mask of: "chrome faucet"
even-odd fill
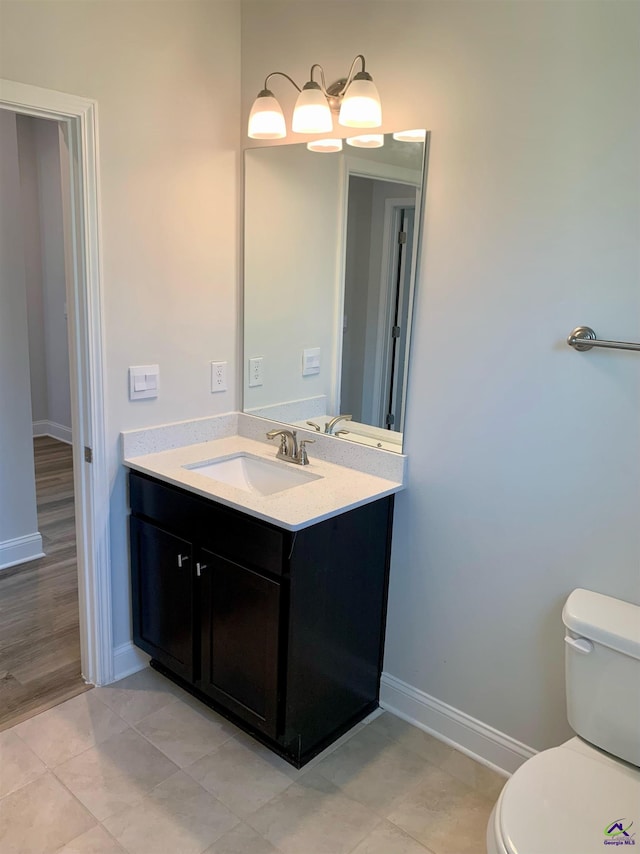
[[[324,432],[330,435],[336,435],[334,432],[334,428],[339,421],[343,420],[348,421],[352,420],[352,415],[341,415],[336,416],[328,421],[325,425]],[[338,431],[343,434],[349,431]]]
[[[280,437],[280,446],[275,458],[291,462],[300,465],[309,465],[309,460],[305,445],[315,442],[313,440],[303,439],[298,443],[296,430],[276,429],[269,431],[266,435],[267,439],[271,440]]]

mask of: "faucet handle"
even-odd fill
[[[312,421],[306,421],[306,424],[314,428],[316,432],[321,432],[321,430],[320,426],[316,423]]]
[[[301,465],[305,465],[309,464],[308,456],[305,445],[315,443],[316,440],[302,439],[299,443],[299,447],[298,460]]]

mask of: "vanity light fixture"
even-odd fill
[[[348,137],[346,140],[347,144],[355,147],[364,148],[379,148],[384,146],[384,138],[383,134],[364,134],[353,137]]]
[[[426,129],[413,129],[393,133],[393,139],[398,141],[409,142],[424,142],[426,138]]]
[[[343,139],[337,138],[335,139],[319,139],[308,142],[306,146],[309,151],[324,153],[333,153],[342,151],[343,147]]]
[[[379,94],[371,77],[365,69],[365,57],[360,54],[355,57],[347,76],[326,87],[323,67],[315,62],[311,67],[309,80],[302,89],[287,73],[276,71],[267,75],[263,89],[258,93],[251,110],[248,126],[248,137],[256,139],[280,139],[286,137],[286,126],[282,110],[272,91],[268,87],[270,79],[275,76],[285,77],[299,92],[293,113],[292,132],[310,134],[331,132],[333,128],[332,111],[339,111],[338,122],[346,127],[375,128],[382,124],[382,114]],[[314,71],[319,68],[320,82],[314,80]],[[362,66],[360,72],[354,73],[359,60]]]
[[[277,139],[286,137],[286,126],[283,112],[278,102],[269,90],[265,89],[260,92],[255,101],[249,116],[248,131],[249,137],[256,139]]]
[[[310,80],[303,88],[297,98],[292,119],[292,131],[298,133],[324,133],[333,131],[333,121],[330,108],[327,99],[318,83]]]

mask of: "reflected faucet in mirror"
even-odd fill
[[[420,245],[425,172],[429,135],[413,131],[384,137],[384,147],[373,149],[346,147],[345,151],[327,154],[309,151],[305,143],[264,147],[245,151],[244,365],[243,408],[247,413],[401,453],[417,263]],[[338,428],[349,420],[348,430]],[[351,412],[351,417],[333,414]]]
[[[324,433],[330,435],[348,435],[349,431],[343,430],[335,431],[335,426],[341,421],[352,421],[352,415],[348,414],[343,415],[341,414],[329,419],[324,425]],[[308,420],[306,424],[314,428],[317,432],[321,432],[321,428],[319,424]]]

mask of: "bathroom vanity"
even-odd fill
[[[394,494],[401,485],[345,469],[319,461],[310,467],[317,473],[314,480],[269,496],[241,496],[240,489],[210,481],[184,461],[204,454],[204,445],[128,460],[134,643],[151,656],[151,666],[247,730],[298,768],[377,707],[383,652]],[[366,480],[377,483],[373,497],[347,502],[346,509],[316,513],[324,497],[336,503],[336,493],[363,487]],[[279,467],[300,468],[273,461],[274,447],[263,446],[264,461]],[[282,517],[280,524],[258,517],[261,506]],[[223,451],[234,445],[232,439],[210,444]],[[286,518],[286,507],[299,516],[295,522]]]
[[[428,145],[426,132],[408,140],[387,133],[383,148],[322,157],[299,145],[263,147],[245,152],[244,257],[244,413],[234,413],[122,434],[124,463],[130,470],[130,528],[134,642],[151,656],[152,666],[212,706],[299,767],[377,707],[383,654],[394,494],[405,487],[406,459],[401,453],[411,326]],[[302,455],[280,453],[265,437],[281,435],[283,426],[300,431]],[[292,213],[301,230],[299,240],[291,239]],[[322,432],[327,420],[329,434],[342,420],[341,438]]]

